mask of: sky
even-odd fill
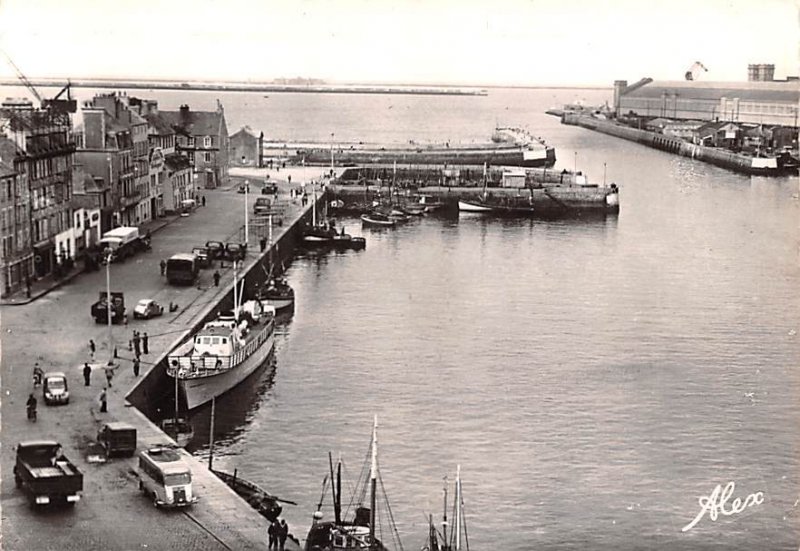
[[[267,81],[277,78],[318,78],[333,83],[437,84],[463,86],[611,86],[615,79],[681,80],[692,62],[701,61],[709,71],[698,77],[710,81],[746,81],[748,63],[773,63],[777,79],[800,74],[800,0],[407,0],[167,0],[0,0],[0,47],[28,78],[142,78],[188,80]],[[13,78],[17,75],[5,57],[0,54],[0,78]]]

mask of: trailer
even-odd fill
[[[122,227],[116,228],[105,233],[99,241],[99,248],[104,251],[103,259],[104,263],[109,254],[112,262],[121,261],[141,251],[149,250],[151,248],[149,235],[141,236],[138,227]]]
[[[72,507],[80,498],[80,493],[83,489],[83,473],[63,455],[61,445],[54,440],[33,440],[19,443],[16,449],[16,461],[13,470],[16,487],[26,493],[32,505],[64,504]]]

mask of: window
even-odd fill
[[[212,162],[212,154],[209,152],[205,152],[204,157],[205,162],[208,163]]]
[[[188,140],[188,146],[190,147],[194,147],[195,143],[195,138],[193,137],[189,137]]]
[[[204,139],[204,147],[206,148],[210,148],[212,145],[212,140],[211,136],[205,136]]]

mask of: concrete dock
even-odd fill
[[[237,193],[235,179],[227,189],[199,190],[208,203],[187,217],[176,217],[152,234],[152,250],[110,267],[112,290],[124,291],[130,322],[112,327],[112,341],[118,350],[117,366],[108,393],[108,413],[100,413],[97,399],[106,381],[103,366],[113,354],[109,342],[107,325],[95,324],[88,309],[105,287],[105,268],[62,281],[28,299],[6,300],[0,312],[2,319],[2,449],[0,453],[0,506],[2,510],[2,550],[74,549],[266,549],[268,522],[199,462],[184,452],[192,466],[195,490],[201,500],[187,510],[158,510],[139,492],[134,458],[115,458],[101,464],[88,462],[87,455],[100,424],[110,421],[125,421],[137,427],[139,448],[172,442],[134,404],[146,402],[148,385],[158,384],[159,360],[223,301],[231,291],[232,271],[229,264],[204,270],[194,287],[171,287],[160,274],[159,261],[211,240],[241,241],[246,196]],[[31,509],[25,496],[13,486],[14,444],[25,439],[56,438],[62,445],[66,456],[84,473],[84,496],[74,509]],[[302,218],[310,216],[311,205],[289,202],[289,174],[297,187],[302,171],[289,169],[277,174],[284,211],[283,224],[272,229],[276,257],[285,259],[293,253],[288,240]],[[69,379],[70,403],[64,406],[44,406],[40,389],[32,386],[32,367],[37,360],[46,371],[64,371]],[[132,320],[132,308],[140,298],[153,298],[166,306],[173,301],[180,309],[151,320]],[[149,354],[142,356],[142,373],[134,377],[128,342],[134,330],[149,333]],[[252,284],[270,252],[259,249],[259,228],[251,233],[245,267]],[[24,404],[30,392],[35,392],[40,404],[37,423],[25,419]],[[94,366],[90,386],[84,386],[81,373],[85,361]],[[323,170],[305,168],[305,177],[318,179]],[[303,539],[307,526],[290,526],[291,532]],[[219,288],[214,286],[212,276],[216,268],[222,276]],[[94,359],[89,355],[89,338],[98,345]],[[252,193],[248,196],[250,213],[257,195]],[[300,548],[289,540],[286,549]],[[260,172],[248,176],[258,180]]]

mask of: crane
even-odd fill
[[[13,61],[5,50],[2,50],[4,55],[9,63],[13,68],[17,74],[17,76],[19,79],[28,89],[34,96],[41,106],[43,100],[38,92],[32,84],[17,66]]]
[[[695,61],[685,73],[685,80],[689,81],[696,80],[696,76],[697,76],[701,69],[706,72],[709,70],[699,61]]]
[[[70,92],[72,84],[68,81],[65,87],[52,99],[43,99],[31,82],[27,78],[13,61],[5,50],[1,50],[9,63],[14,69],[19,79],[33,95],[37,100],[41,108],[50,110],[55,114],[60,116],[69,113],[75,113],[77,110],[77,101],[73,99]],[[61,97],[66,91],[66,99],[61,99]]]

